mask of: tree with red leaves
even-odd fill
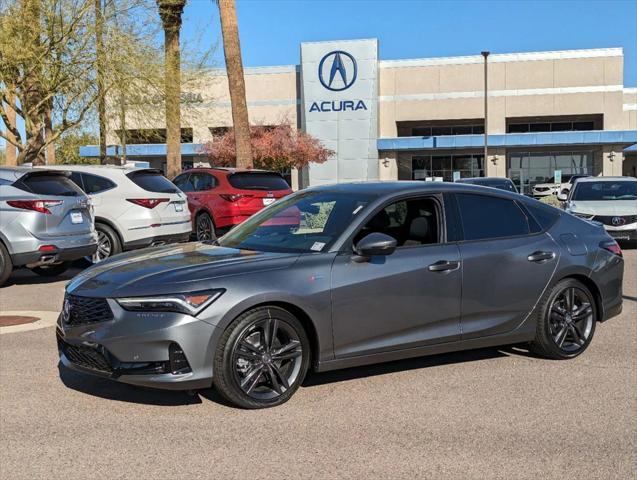
[[[293,168],[301,168],[311,163],[322,163],[335,153],[332,150],[325,148],[319,140],[286,124],[272,126],[250,126],[250,132],[253,163],[255,168],[281,172],[286,172]],[[230,129],[223,134],[214,137],[212,141],[205,144],[202,153],[207,156],[212,166],[226,167],[235,165],[236,159],[235,139],[233,131]]]

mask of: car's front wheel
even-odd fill
[[[556,284],[553,288],[544,295],[538,308],[538,320],[535,341],[530,345],[533,351],[545,357],[555,359],[566,359],[573,358],[585,351],[592,339],[595,331],[598,315],[594,299],[589,289],[582,283],[574,279],[564,279]]]
[[[216,234],[214,224],[212,219],[208,213],[204,212],[198,214],[196,218],[195,232],[197,241],[210,241],[216,239]]]
[[[307,335],[300,321],[289,312],[277,307],[258,307],[239,316],[226,330],[220,340],[214,359],[213,382],[217,390],[232,403],[243,408],[253,409],[270,407],[282,404],[288,400],[300,386],[308,369],[310,360],[310,347]]]

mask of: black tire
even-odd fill
[[[537,327],[535,340],[531,344],[530,349],[535,353],[548,359],[571,359],[584,352],[593,338],[598,318],[598,312],[593,295],[585,285],[574,279],[570,278],[562,280],[546,292],[538,304],[537,313]],[[569,310],[568,296],[572,290],[573,298],[570,302],[571,306]]]
[[[110,226],[102,223],[96,223],[95,228],[98,234],[98,250],[91,256],[85,259],[94,264],[95,264],[121,252],[122,248],[121,243],[117,234]]]
[[[55,277],[60,275],[64,273],[70,266],[70,262],[63,262],[58,264],[48,265],[44,265],[32,268],[31,270],[38,275],[44,277]]]
[[[196,216],[195,223],[195,237],[197,241],[211,241],[216,240],[217,236],[213,220],[207,212],[201,212]]]
[[[239,407],[247,409],[267,408],[283,404],[294,394],[303,381],[308,370],[311,356],[309,340],[303,326],[296,317],[286,310],[276,307],[258,307],[243,314],[233,321],[224,332],[216,350],[213,368],[213,383],[218,392],[230,402]],[[274,339],[270,342],[270,348],[264,348],[264,344],[268,345],[268,337]],[[266,327],[269,333],[265,333]]]
[[[11,258],[5,246],[0,242],[0,286],[4,285],[7,280],[11,274],[13,269]]]

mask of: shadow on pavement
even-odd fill
[[[201,404],[203,398],[224,406],[236,408],[212,388],[200,390],[193,394],[182,391],[174,391],[154,389],[124,384],[107,379],[76,372],[58,364],[60,378],[66,387],[83,393],[110,400],[161,406],[175,406]],[[415,358],[321,373],[309,372],[302,385],[304,387],[310,387],[417,369],[429,368],[452,364],[486,360],[511,356],[537,357],[524,348],[516,345],[497,348],[489,348],[456,352]]]
[[[304,387],[309,387],[381,375],[410,370],[434,367],[457,363],[462,363],[504,357],[511,355],[503,348],[490,348],[486,349],[470,350],[415,358],[346,369],[320,373],[314,372],[309,372],[303,384]],[[517,350],[512,354],[522,354]]]
[[[161,406],[177,406],[203,403],[197,394],[191,395],[183,391],[158,390],[119,383],[108,379],[75,372],[58,363],[59,376],[65,386],[79,392],[110,400]]]
[[[69,280],[81,272],[83,269],[73,266],[61,275],[49,277],[40,276],[26,268],[21,268],[14,271],[3,287],[7,287],[15,285],[27,285],[46,284]]]

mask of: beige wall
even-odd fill
[[[551,116],[585,114],[603,114],[605,131],[628,129],[633,117],[623,112],[626,96],[623,92],[623,54],[621,49],[597,49],[599,50],[493,55],[489,56],[489,134],[506,133],[506,119],[510,117]],[[474,118],[483,118],[483,60],[481,56],[451,58],[389,61],[380,62],[380,137],[391,137],[396,135],[396,122],[415,120],[440,120]]]

